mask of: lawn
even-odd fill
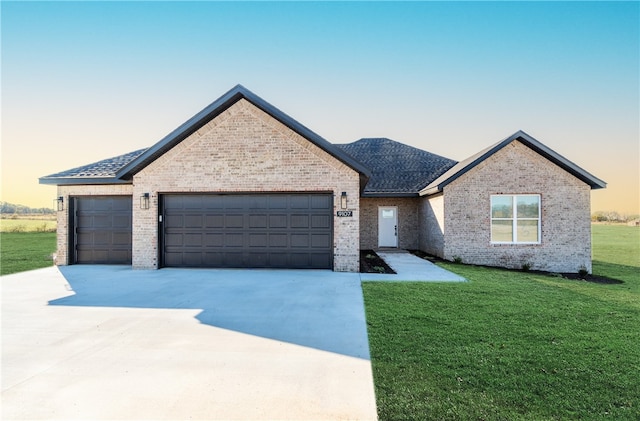
[[[56,233],[46,232],[4,232],[0,234],[0,275],[4,275],[53,265],[52,256],[56,248]]]
[[[542,420],[587,419],[640,420],[640,246],[640,230],[634,227],[593,225],[594,273],[623,280],[623,284],[598,284],[530,273],[443,263],[442,267],[468,278],[469,283],[367,283],[363,285],[379,417],[383,420]]]

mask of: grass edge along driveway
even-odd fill
[[[623,284],[610,285],[596,284],[530,273],[443,263],[443,267],[467,278],[471,282],[456,284],[409,283],[382,283],[368,282],[363,284],[378,413],[381,420],[457,420],[461,419],[512,420],[599,419],[640,420],[640,266],[637,247],[640,232],[631,227],[602,227],[594,226],[594,273],[624,280]]]

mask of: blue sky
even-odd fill
[[[37,177],[151,145],[239,82],[333,143],[347,143],[363,137],[384,136],[459,160],[521,129],[610,184],[606,190],[592,193],[592,210],[618,210],[638,214],[640,189],[639,28],[639,2],[474,2],[348,3],[96,2],[2,2],[2,200],[50,207],[55,188],[37,185]]]

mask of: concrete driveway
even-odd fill
[[[359,275],[326,271],[261,270],[186,270],[134,271],[128,266],[80,266],[54,267],[2,277],[2,419],[105,419],[310,420],[376,419],[376,407]]]

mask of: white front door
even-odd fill
[[[397,234],[397,207],[379,207],[378,218],[378,247],[398,247]]]

